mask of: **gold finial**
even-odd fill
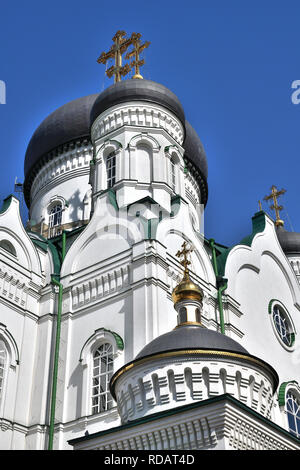
[[[180,263],[184,268],[184,274],[183,278],[179,284],[173,289],[172,295],[173,301],[175,305],[179,302],[183,300],[195,300],[201,303],[203,298],[203,293],[202,289],[191,280],[189,276],[189,272],[188,267],[191,263],[188,259],[188,255],[193,251],[193,248],[187,248],[187,242],[183,242],[181,252],[180,250],[176,253],[176,257],[183,258]]]
[[[275,225],[278,226],[283,226],[284,222],[280,219],[280,212],[283,208],[283,206],[278,205],[278,201],[277,198],[285,193],[287,191],[284,189],[278,191],[276,186],[274,184],[271,188],[271,194],[267,196],[264,197],[264,200],[267,201],[271,199],[273,199],[274,203],[269,207],[273,210],[275,210],[276,218]]]
[[[175,256],[179,258],[183,257],[183,260],[179,262],[184,268],[184,275],[183,279],[187,279],[189,278],[189,274],[188,265],[192,264],[191,263],[188,259],[188,255],[192,252],[193,252],[193,248],[187,248],[187,243],[185,240],[182,245],[182,250],[180,251],[179,249]]]
[[[258,202],[259,206],[259,210],[262,211],[262,205],[260,199]]]
[[[106,64],[107,60],[111,58],[115,58],[115,65],[110,67],[106,72],[106,73],[110,79],[114,74],[114,83],[121,81],[121,76],[125,76],[131,69],[130,65],[126,64],[122,67],[122,55],[132,43],[132,39],[125,39],[126,33],[127,32],[119,30],[112,39],[114,42],[110,49],[107,53],[103,52],[97,60],[98,63]]]
[[[143,64],[144,66],[144,59],[140,60],[139,57],[140,53],[151,44],[148,40],[143,44],[142,45],[140,39],[142,34],[138,33],[132,33],[131,38],[132,43],[134,47],[134,49],[126,54],[125,58],[130,61],[130,58],[134,56],[134,60],[130,63],[131,67],[135,66],[135,75],[131,78],[136,79],[142,79],[144,78],[140,75],[140,71],[139,69]]]

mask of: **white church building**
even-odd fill
[[[0,449],[152,449],[230,449],[300,449],[300,234],[286,231],[278,216],[275,221],[262,210],[252,216],[252,231],[234,246],[228,247],[203,235],[201,222],[208,197],[207,158],[199,137],[185,118],[184,110],[177,96],[164,85],[139,78],[119,80],[99,94],[86,96],[65,104],[47,117],[32,135],[25,157],[24,195],[29,211],[29,223],[25,229],[20,216],[19,200],[12,194],[3,201],[0,216]],[[275,206],[277,191],[273,186]]]

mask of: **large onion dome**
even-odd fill
[[[283,226],[278,226],[277,229],[277,235],[278,239],[283,251],[286,255],[300,255],[300,233],[294,232],[289,232],[284,229]]]
[[[184,127],[185,121],[185,117],[183,108],[179,100],[175,94],[163,85],[153,81],[143,79],[143,80],[133,79],[135,80],[124,80],[116,83],[109,87],[100,94],[95,102],[91,111],[91,123],[104,111],[118,104],[133,101],[144,101],[162,106],[172,112],[181,122]]]
[[[43,120],[32,136],[26,151],[24,166],[25,179],[24,186],[24,194],[27,205],[29,206],[30,196],[30,189],[34,178],[39,170],[45,163],[58,157],[61,152],[68,144],[90,140],[90,114],[92,106],[99,94],[92,94],[69,102],[56,110]]]
[[[25,176],[24,187],[25,200],[29,207],[30,201],[30,191],[34,178],[45,163],[58,157],[70,144],[76,145],[85,141],[90,142],[90,128],[97,116],[112,106],[129,101],[145,101],[162,106],[175,115],[183,125],[185,132],[185,139],[183,145],[185,152],[185,159],[188,170],[193,173],[200,185],[202,198],[202,203],[207,204],[207,160],[202,144],[196,132],[186,120],[183,108],[179,100],[175,94],[163,85],[152,81],[144,80],[125,80],[115,83],[100,94],[94,94],[79,98],[64,105],[53,112],[41,123],[32,136],[26,151],[24,169]]]

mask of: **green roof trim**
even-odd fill
[[[51,254],[53,262],[54,268],[54,275],[59,275],[60,273],[61,264],[61,260],[57,249],[53,243],[49,240],[45,238],[41,235],[34,232],[27,231],[28,235],[33,243],[34,243],[44,249],[47,247],[49,250]],[[39,240],[35,239],[37,235],[41,239]]]
[[[280,385],[278,393],[278,398],[279,406],[283,406],[285,405],[285,401],[286,391],[289,385],[292,384],[296,384],[298,387],[299,385],[297,381],[286,381],[288,382],[284,382]]]
[[[252,234],[243,238],[240,243],[236,244],[229,248],[223,250],[219,256],[217,256],[217,260],[218,270],[219,275],[224,276],[227,259],[230,252],[235,246],[241,245],[245,245],[251,247],[254,238],[257,234],[262,232],[265,230],[266,222],[265,215],[264,211],[258,211],[252,218]]]
[[[37,246],[43,250],[45,252],[49,251],[48,250],[48,246],[47,243],[43,242],[45,241],[38,240],[34,238],[31,238],[32,242]]]
[[[224,251],[228,250],[228,246],[223,245],[219,243],[217,243],[213,238],[214,242],[214,246],[218,254],[222,254]],[[213,240],[208,238],[204,237],[204,244],[210,247],[211,247],[210,240]]]
[[[104,331],[111,333],[114,337],[116,341],[117,346],[119,350],[124,350],[124,342],[120,335],[113,331],[109,330],[105,328],[104,327]]]
[[[180,195],[177,194],[171,198],[171,210],[170,217],[176,217],[180,209],[182,199]]]
[[[122,351],[124,350],[124,342],[121,336],[117,333],[111,330],[110,330],[103,327],[96,329],[92,335],[87,339],[81,349],[79,357],[79,362],[82,362],[82,357],[83,351],[85,347],[92,338],[100,331],[108,332],[108,333],[112,334],[116,342],[118,349]]]
[[[73,439],[67,442],[71,445],[117,432],[132,428],[141,424],[154,421],[166,417],[181,413],[190,410],[199,408],[204,406],[223,401],[228,401],[250,414],[260,421],[268,425],[277,431],[281,432],[286,437],[290,439],[300,446],[300,439],[294,436],[285,429],[266,418],[262,415],[249,407],[232,396],[228,394],[223,394],[221,395],[192,403],[160,412],[134,420],[123,425],[115,427],[88,435]]]
[[[112,188],[108,189],[108,197],[109,201],[114,208],[118,211],[119,209],[118,203],[117,202],[116,193]]]

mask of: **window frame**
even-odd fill
[[[46,212],[46,216],[48,231],[48,238],[52,238],[62,233],[62,229],[64,222],[64,212],[66,208],[67,204],[64,198],[57,196],[56,196],[52,198],[47,206]],[[52,224],[51,219],[58,213],[60,214],[59,221],[59,223]],[[59,205],[61,209],[52,214],[53,210],[58,207]]]
[[[172,190],[176,195],[177,177],[177,164],[173,155],[172,155],[170,159],[171,170],[170,174],[171,178],[171,186]]]
[[[278,390],[278,400],[280,409],[283,414],[284,412],[286,423],[286,428],[288,432],[295,437],[300,438],[300,387],[297,381],[292,380],[287,382],[283,382],[280,386]],[[297,421],[295,420],[296,425],[295,427],[295,431],[291,428],[289,415],[292,415],[288,409],[288,401],[291,395],[292,395],[296,402],[297,402],[298,408],[296,416],[298,416],[298,428],[297,425]]]
[[[293,435],[298,438],[300,438],[300,394],[295,392],[296,391],[291,388],[289,388],[286,393],[285,412],[286,410],[288,428],[289,432]],[[293,413],[289,410],[288,409],[288,405],[289,401],[292,401],[292,406],[294,407],[295,402],[297,405],[297,410],[293,409]],[[291,429],[291,424],[290,424],[292,419],[294,420],[295,428],[295,430]]]
[[[9,354],[9,350],[6,343],[4,339],[0,335],[0,346],[2,342],[3,344],[3,348],[5,352],[5,361],[3,369],[2,382],[2,386],[1,383],[1,373],[0,376],[0,403],[1,417],[2,415],[2,410],[4,405],[5,393],[6,391],[7,377],[9,366],[10,361]],[[1,345],[0,347],[0,354],[1,352]],[[0,365],[0,372],[1,370],[1,363]]]
[[[269,303],[268,311],[269,313],[272,326],[274,332],[281,346],[285,349],[290,352],[294,350],[295,346],[296,335],[296,331],[295,326],[289,313],[289,312],[282,302],[276,299],[272,299]],[[291,338],[290,344],[284,341],[284,335],[282,335],[274,319],[274,311],[275,307],[281,314],[281,319],[283,316],[286,323],[286,327],[287,333]]]
[[[13,375],[17,373],[17,367],[19,364],[19,351],[16,343],[14,338],[9,331],[6,326],[0,323],[0,339],[3,343],[6,351],[6,363],[4,368],[3,381],[2,391],[0,399],[0,418],[4,417],[4,412],[6,404],[6,395],[14,395],[16,392],[15,388],[11,388],[14,381]]]
[[[13,243],[12,243],[6,238],[2,238],[0,241],[0,248],[5,251],[6,255],[8,253],[9,255],[15,257],[13,258],[17,258],[17,252],[15,247]]]
[[[109,386],[110,381],[114,373],[114,349],[112,343],[107,341],[103,341],[95,348],[93,348],[92,357],[92,361],[93,363],[91,381],[92,381],[90,398],[91,400],[91,414],[93,415],[106,412],[110,410],[114,407],[113,398],[110,393]],[[106,347],[106,349],[101,356],[102,351],[96,356],[97,352]],[[105,384],[105,389],[101,391],[101,387],[103,383],[103,379]],[[101,361],[103,357],[108,358],[107,362]],[[95,376],[95,369],[98,369],[97,373]],[[95,365],[96,360],[100,365]],[[103,365],[106,370],[101,370]],[[112,364],[111,370],[108,366]],[[93,394],[96,388],[97,393]],[[96,380],[99,383],[95,383]]]
[[[122,339],[117,333],[102,327],[96,330],[85,342],[80,352],[79,361],[82,367],[82,381],[83,385],[82,390],[82,403],[81,410],[82,416],[95,416],[109,413],[113,410],[116,410],[117,405],[114,399],[112,406],[109,410],[93,414],[92,411],[93,377],[94,354],[101,344],[110,343],[113,349],[113,373],[123,365],[123,356],[124,344]]]
[[[105,159],[106,173],[106,179],[107,189],[111,188],[115,185],[116,181],[116,174],[117,168],[116,153],[114,149],[113,151],[108,154]],[[112,160],[112,165],[111,163]]]

